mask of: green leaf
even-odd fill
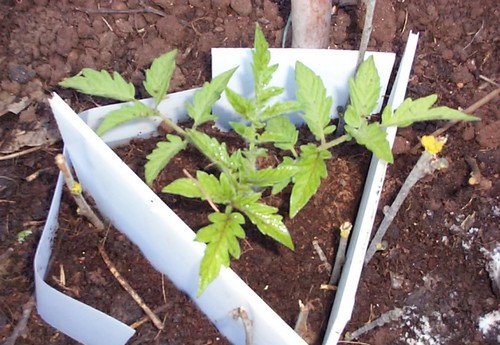
[[[372,123],[370,124],[364,123],[358,128],[354,128],[347,125],[345,127],[346,132],[352,136],[356,140],[358,144],[363,145],[369,149],[376,156],[380,159],[384,160],[389,163],[393,163],[393,157],[389,143],[386,138],[386,132],[381,128],[379,123]]]
[[[391,126],[406,127],[416,122],[436,120],[476,121],[481,120],[477,117],[468,115],[456,110],[443,106],[431,108],[437,100],[437,95],[434,94],[414,100],[408,98],[398,107],[394,113],[389,110],[382,113],[382,126],[387,127]]]
[[[177,50],[175,49],[153,60],[150,68],[146,70],[146,78],[143,83],[146,90],[154,99],[157,106],[165,96],[168,90],[171,78],[176,66],[175,61]]]
[[[350,101],[356,115],[360,117],[368,117],[375,108],[380,95],[380,80],[374,61],[373,56],[371,56],[360,65],[354,79],[349,80]]]
[[[162,191],[163,193],[167,193],[184,196],[184,197],[193,198],[203,199],[203,195],[196,182],[189,178],[178,178],[163,188]]]
[[[310,199],[317,191],[321,183],[321,179],[327,177],[327,169],[325,161],[331,157],[330,151],[324,150],[318,150],[314,144],[301,145],[301,153],[297,163],[299,169],[293,178],[293,184],[294,182],[290,199],[290,217],[293,218],[307,203]]]
[[[216,176],[202,171],[197,171],[196,180],[189,178],[179,178],[163,188],[162,192],[180,195],[190,198],[197,198],[206,201],[207,197],[216,204],[228,204],[235,194],[235,189],[232,185],[227,175],[222,172],[218,179]]]
[[[232,186],[228,177],[225,173],[220,173],[219,179],[215,176],[211,174],[206,173],[202,171],[197,171],[197,175],[196,177],[200,185],[203,190],[210,198],[214,202],[220,204],[228,204],[235,194],[235,190]]]
[[[235,111],[246,121],[253,120],[255,115],[255,110],[253,102],[245,98],[231,89],[227,87],[225,90],[225,94],[228,101]]]
[[[278,102],[272,105],[267,107],[260,113],[259,117],[262,121],[276,117],[286,113],[295,112],[300,110],[300,104],[296,101],[281,101],[283,102]]]
[[[293,176],[295,175],[298,170],[298,167],[291,165],[280,165],[276,167],[269,167],[262,169],[250,171],[245,177],[245,182],[249,183],[255,186],[263,187],[272,186],[279,184],[283,181],[290,181]]]
[[[284,88],[278,87],[269,87],[264,89],[258,94],[257,103],[259,104],[263,104],[265,103],[272,98],[277,96],[283,93],[284,92]]]
[[[258,137],[258,143],[273,142],[275,146],[281,149],[285,150],[289,150],[294,147],[298,139],[298,131],[288,117],[282,116],[271,118],[266,124],[265,131]]]
[[[259,230],[263,234],[269,236],[280,243],[293,250],[294,246],[289,232],[282,220],[282,215],[277,214],[278,210],[277,208],[258,202],[261,196],[258,192],[254,194],[240,198],[234,201],[235,207],[242,211]]]
[[[231,213],[213,213],[209,215],[209,219],[212,223],[199,230],[195,239],[200,242],[207,243],[202,261],[200,265],[200,277],[197,295],[200,296],[206,288],[219,274],[222,266],[229,267],[230,261],[230,256],[238,259],[241,252],[240,247],[238,242],[238,238],[245,238],[245,234],[241,224],[244,224],[244,218],[240,213],[236,212]]]
[[[352,105],[348,105],[344,114],[344,120],[346,124],[354,128],[356,128],[360,127],[363,122],[367,122],[364,116],[357,114],[355,109]]]
[[[252,53],[252,60],[253,58],[252,68],[255,86],[256,95],[265,88],[265,87],[271,81],[272,75],[275,71],[277,69],[278,65],[269,66],[270,58],[270,53],[268,49],[268,44],[262,31],[259,25],[257,23],[256,27],[254,41],[254,49]]]
[[[245,125],[244,123],[238,122],[229,122],[230,125],[236,133],[240,135],[240,136],[248,141],[253,140],[255,136],[255,130],[250,126]]]
[[[220,168],[225,169],[232,171],[232,162],[226,147],[226,143],[219,143],[216,138],[213,138],[202,132],[197,131],[192,129],[186,129],[186,132],[193,143],[198,149],[201,152],[212,162]]]
[[[97,129],[96,132],[100,137],[106,132],[118,126],[127,122],[141,118],[156,116],[158,116],[158,112],[154,109],[153,109],[138,101],[134,101],[133,105],[129,106],[124,106],[107,114]]]
[[[215,120],[215,116],[211,114],[211,109],[214,104],[220,97],[222,93],[225,89],[230,79],[236,70],[236,67],[217,76],[209,83],[205,82],[201,89],[194,94],[192,103],[188,103],[186,107],[188,114],[194,121],[194,128],[208,121]]]
[[[316,75],[313,71],[300,62],[296,62],[295,76],[297,87],[297,99],[301,105],[302,111],[304,112],[303,117],[307,124],[310,130],[315,136],[316,140],[324,139],[325,133],[324,129],[327,127],[330,121],[330,113],[332,105],[332,98],[326,96],[326,90],[320,77]]]
[[[290,157],[285,156],[280,164],[277,168],[281,168],[280,169],[289,167],[289,169],[294,169],[297,173],[298,169],[296,166],[296,161]],[[274,195],[280,192],[289,185],[292,180],[292,178],[291,178],[287,180],[282,180],[281,182],[275,183],[272,187],[272,189],[271,194]]]
[[[130,101],[134,100],[135,94],[135,89],[133,84],[126,82],[119,73],[113,71],[113,77],[105,70],[98,71],[90,68],[84,68],[78,75],[65,79],[58,84],[62,87],[74,89],[82,93],[90,95],[97,96],[123,101]]]
[[[147,156],[147,162],[145,165],[145,179],[147,184],[150,186],[159,174],[167,165],[172,158],[178,153],[184,149],[187,145],[187,141],[186,141],[179,137],[174,135],[168,134],[166,137],[167,140],[162,142],[158,142],[155,149]]]

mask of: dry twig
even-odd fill
[[[161,330],[163,330],[164,326],[163,324],[153,311],[148,307],[139,295],[130,285],[117,269],[116,267],[102,247],[98,245],[98,249],[105,263],[110,271],[119,283],[134,300],[143,310],[148,316],[156,327]]]
[[[75,10],[83,12],[89,14],[135,14],[146,13],[155,14],[164,17],[166,16],[166,13],[162,11],[145,4],[143,1],[140,1],[141,8],[131,9],[123,9],[101,8],[87,8],[75,7]]]
[[[2,345],[14,345],[18,337],[23,333],[26,328],[29,319],[33,309],[35,305],[35,296],[36,295],[32,294],[27,302],[23,306],[23,310],[22,315],[11,334],[5,341]]]
[[[43,146],[37,146],[39,147],[34,147],[21,151],[6,155],[0,157],[0,161],[8,160],[22,156],[39,150],[43,148]]]
[[[69,189],[73,197],[79,208],[79,214],[84,216],[99,230],[104,230],[105,227],[103,222],[99,219],[92,209],[88,204],[83,196],[82,192],[81,187],[74,179],[72,174],[62,154],[57,154],[55,160],[57,165],[59,169],[62,173],[64,177],[67,188]]]

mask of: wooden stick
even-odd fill
[[[156,315],[145,303],[139,295],[130,285],[120,273],[107,254],[102,246],[98,246],[98,249],[102,257],[108,268],[113,275],[120,284],[126,291],[143,310],[153,323],[159,330],[164,330],[164,325]]]
[[[58,154],[55,158],[56,164],[63,175],[65,180],[66,185],[78,206],[79,210],[79,214],[84,216],[99,230],[104,230],[105,227],[103,222],[99,219],[92,209],[88,204],[83,196],[80,185],[75,181],[71,172],[62,154]]]
[[[15,158],[31,153],[39,150],[43,148],[43,146],[37,146],[39,147],[34,147],[21,151],[6,155],[0,157],[0,161],[8,160],[11,159]]]

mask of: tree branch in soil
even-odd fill
[[[56,164],[63,175],[66,185],[78,206],[78,213],[82,215],[88,219],[98,230],[104,230],[105,227],[103,222],[99,218],[88,204],[83,196],[81,186],[78,182],[76,182],[62,154],[57,154],[55,158]]]
[[[474,113],[478,109],[494,99],[500,94],[500,87],[495,90],[491,92],[476,102],[465,110],[463,112],[470,115]],[[461,121],[450,121],[443,126],[432,133],[431,135],[436,137],[440,136],[448,130],[455,125]],[[420,142],[412,148],[410,152],[414,155],[420,149],[421,145]]]
[[[5,341],[2,345],[14,345],[19,337],[25,330],[29,319],[33,309],[35,305],[35,296],[36,295],[32,294],[27,302],[23,306],[23,310],[21,318],[16,325],[13,331],[9,337]]]
[[[253,323],[250,319],[247,312],[246,311],[243,307],[240,307],[233,310],[233,317],[234,319],[241,318],[243,325],[245,333],[245,345],[252,345],[253,343],[253,335],[252,331]]]
[[[364,58],[366,52],[373,28],[373,20],[376,2],[376,0],[363,0],[366,6],[366,11],[364,25],[361,40],[358,57],[356,71],[362,62]]]
[[[392,223],[394,219],[413,186],[422,178],[427,175],[432,173],[436,170],[447,168],[449,162],[444,158],[438,158],[427,151],[424,151],[402,186],[392,205],[390,207],[385,213],[384,218],[370,244],[366,254],[364,263],[366,266],[378,249],[379,251],[382,247],[383,238],[389,227]]]
[[[331,276],[329,281],[329,285],[336,286],[340,278],[341,271],[343,266],[345,262],[345,256],[347,248],[348,240],[353,225],[349,222],[343,222],[340,227],[340,237],[339,244],[335,261]]]
[[[159,330],[163,330],[164,326],[160,319],[156,315],[146,304],[140,296],[130,285],[127,280],[123,277],[109,257],[102,246],[98,246],[98,249],[105,263],[110,271],[118,282],[133,299],[143,310],[153,323]]]
[[[131,9],[123,9],[101,8],[87,8],[75,7],[75,10],[83,12],[89,14],[133,14],[146,13],[155,14],[164,17],[166,16],[166,13],[162,11],[145,4],[143,1],[140,1],[141,8]]]
[[[353,332],[345,335],[347,340],[354,340],[366,333],[377,327],[383,326],[392,321],[396,321],[402,317],[404,313],[404,308],[395,308],[383,314],[382,313],[380,317],[371,322],[367,323]]]

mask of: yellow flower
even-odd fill
[[[421,142],[426,151],[431,154],[434,155],[440,152],[442,149],[447,140],[445,137],[437,137],[437,138],[431,135],[432,136],[424,136],[421,138]]]

